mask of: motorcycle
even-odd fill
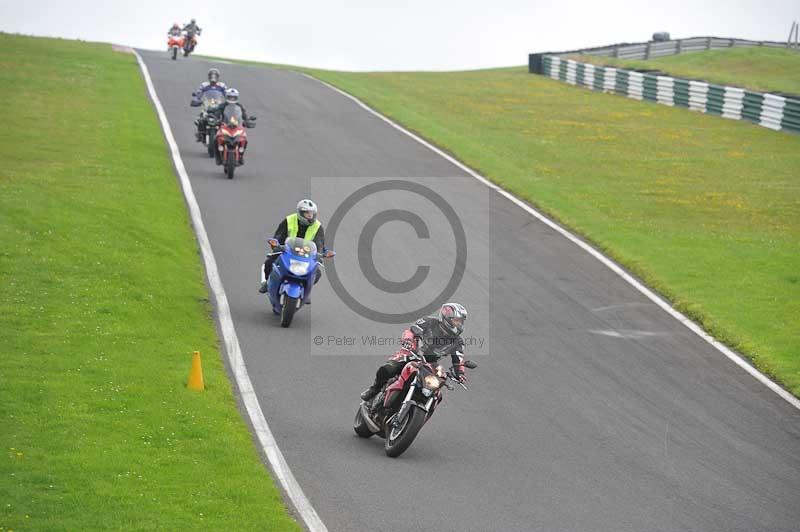
[[[454,367],[446,372],[440,364],[435,366],[413,351],[407,351],[407,362],[399,376],[390,379],[373,399],[361,402],[356,412],[353,427],[355,432],[359,437],[368,438],[376,434],[385,440],[384,446],[386,455],[390,457],[398,457],[408,449],[424,425],[432,416],[437,407],[443,400],[442,388],[455,389],[448,382],[453,381],[466,390],[466,386],[456,377]],[[466,359],[464,366],[471,369],[477,368],[477,364]]]
[[[193,52],[197,44],[197,40],[196,36],[200,34],[199,30],[196,34],[192,32],[185,32],[184,36],[183,45],[183,56],[186,57],[192,52]]]
[[[179,50],[183,48],[184,44],[184,39],[180,31],[175,33],[168,33],[168,52],[170,53],[173,60],[176,60],[177,56]]]
[[[211,117],[207,118],[207,124],[217,130],[215,139],[216,151],[215,157],[217,165],[222,165],[228,179],[233,179],[236,167],[242,164],[241,159],[247,147],[247,134],[244,127],[254,128],[256,117],[252,115],[246,123],[243,119],[241,109],[236,105],[227,105],[223,111],[221,121]]]
[[[210,88],[203,92],[199,100],[193,100],[192,106],[203,106],[199,116],[195,121],[196,129],[196,140],[206,146],[209,157],[215,157],[216,145],[217,125],[210,125],[211,116],[209,110],[217,106],[223,102],[225,97],[224,92],[221,88]]]
[[[276,240],[270,239],[269,244],[274,251],[269,256],[279,255],[278,259],[273,263],[268,282],[268,294],[272,307],[273,313],[280,316],[281,327],[289,327],[295,314],[304,304],[315,280],[317,268],[324,268],[321,259],[335,257],[335,251],[323,249],[319,256],[315,242],[298,237],[287,238],[283,245],[279,245]],[[264,268],[261,268],[261,282],[265,280]]]

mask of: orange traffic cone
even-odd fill
[[[204,391],[204,382],[203,375],[200,352],[198,351],[193,351],[192,364],[187,385],[189,389],[200,391]]]

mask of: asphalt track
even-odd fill
[[[355,531],[393,530],[694,531],[795,531],[800,524],[800,412],[657,307],[594,258],[436,154],[318,82],[298,74],[258,67],[222,64],[223,79],[240,90],[248,112],[259,116],[258,127],[251,131],[247,163],[230,182],[192,139],[194,110],[187,106],[191,92],[214,63],[197,58],[169,62],[164,53],[142,52],[179,145],[218,264],[249,373],[274,436],[309,499],[330,530]],[[464,280],[453,298],[491,314],[470,313],[469,327],[488,330],[490,353],[474,357],[481,367],[470,376],[470,392],[453,391],[409,451],[397,460],[385,457],[380,439],[358,440],[350,427],[359,394],[382,357],[346,355],[347,348],[331,347],[332,356],[322,356],[311,339],[318,330],[357,334],[367,325],[342,304],[325,278],[315,290],[313,307],[302,309],[291,329],[280,329],[257,289],[257,267],[263,259],[265,238],[297,200],[313,192],[326,221],[350,177],[406,177],[440,177],[438,192],[457,208],[473,247],[492,251],[469,256]],[[384,277],[400,281],[413,274],[414,246],[394,245],[416,238],[408,228],[393,222],[382,227],[376,240],[376,267]],[[358,238],[358,223],[342,226],[336,235],[337,271],[346,278],[346,241]],[[400,325],[375,325],[377,331],[400,330]],[[380,293],[363,296],[379,304]]]

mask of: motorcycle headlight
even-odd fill
[[[296,260],[290,260],[289,271],[295,275],[302,276],[306,275],[310,267],[310,263]]]
[[[424,379],[424,384],[425,388],[432,390],[438,390],[441,384],[439,378],[433,375],[427,375]]]

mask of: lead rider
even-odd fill
[[[437,316],[428,316],[420,319],[403,332],[401,349],[392,356],[390,360],[378,368],[374,383],[361,393],[361,400],[368,401],[375,397],[390,378],[399,375],[413,352],[423,357],[426,362],[435,363],[444,356],[450,355],[454,371],[454,375],[460,382],[464,383],[464,340],[461,336],[467,316],[467,310],[459,303],[445,303],[440,309]]]

